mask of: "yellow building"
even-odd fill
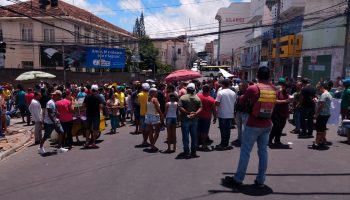
[[[44,66],[40,59],[41,47],[51,45],[57,47],[56,51],[60,49],[58,45],[85,46],[112,47],[123,47],[132,49],[137,49],[137,45],[134,38],[131,33],[100,18],[85,10],[67,3],[63,1],[59,1],[58,6],[53,8],[48,5],[45,11],[39,8],[39,0],[32,0],[11,5],[4,7],[8,9],[0,9],[0,36],[7,44],[5,68],[16,68],[35,69],[45,67],[63,69],[62,63],[50,66]],[[85,71],[84,67],[75,68],[71,70]],[[34,18],[33,20],[26,16]]]

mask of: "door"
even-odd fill
[[[313,84],[317,84],[316,83],[321,80],[326,80],[330,79],[332,55],[319,55],[321,56],[316,56],[317,60],[316,64],[311,64],[311,57],[309,56],[303,57],[303,77],[305,77],[311,79]]]

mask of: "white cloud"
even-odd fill
[[[13,4],[14,3],[7,0],[0,0],[0,6],[5,6]]]
[[[121,9],[128,10],[132,12],[138,12],[143,10],[144,6],[141,0],[119,0],[118,3],[118,4]]]
[[[151,37],[169,37],[183,35],[186,33],[189,35],[206,32],[210,32],[217,31],[218,22],[215,20],[215,16],[219,8],[230,6],[229,5],[231,1],[227,0],[216,1],[208,2],[208,0],[179,0],[182,5],[178,7],[167,7],[164,11],[156,13],[145,11],[145,22],[146,30],[147,34]],[[217,36],[209,36],[203,37],[195,38],[194,47],[197,51],[203,50],[205,43],[217,38]],[[189,18],[191,22],[191,32],[189,25]],[[203,24],[208,24],[204,26]]]
[[[103,1],[99,1],[98,3],[92,3],[88,1],[90,0],[62,0],[70,4],[74,5],[78,7],[86,10],[93,13],[101,16],[102,15],[106,15],[115,16],[116,14],[116,12],[112,10],[109,6],[103,3]],[[102,12],[97,12],[99,11],[104,11]]]

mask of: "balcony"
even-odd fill
[[[305,6],[306,5],[305,0],[282,0],[281,5],[281,16],[284,17],[282,16],[288,17],[297,15],[304,10]]]
[[[306,5],[305,0],[281,0],[281,8],[280,15],[282,19],[285,18],[289,18],[301,15],[303,12]],[[272,8],[272,14],[274,18],[277,14],[277,2]]]
[[[253,65],[254,64],[258,64],[260,61],[260,53],[258,52],[254,52],[252,53],[245,53],[241,55],[241,66],[248,67]]]

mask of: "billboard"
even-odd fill
[[[125,66],[126,59],[125,54],[125,49],[117,48],[104,48],[92,47],[88,47],[86,50],[87,55],[86,58],[86,67],[95,68],[124,68]]]
[[[40,53],[41,67],[50,67],[54,68],[63,66],[63,60],[66,67],[85,68],[125,68],[125,49],[115,48],[106,48],[90,47],[74,45],[41,45],[40,48]]]

